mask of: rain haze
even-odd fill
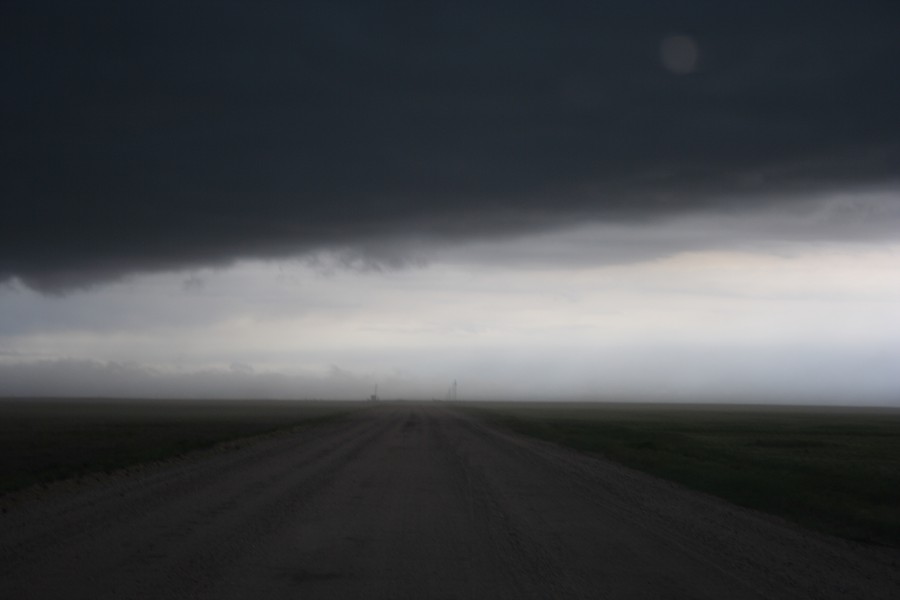
[[[375,387],[387,398],[443,398],[454,379],[466,399],[717,401],[900,405],[900,35],[900,6],[895,2],[448,2],[67,2],[5,2],[0,10],[3,134],[0,138],[0,395],[360,399]]]

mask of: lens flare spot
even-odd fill
[[[661,61],[664,67],[673,73],[681,75],[690,73],[696,70],[699,59],[699,49],[697,43],[692,37],[685,35],[669,35],[664,38],[660,45],[660,55]]]

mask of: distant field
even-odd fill
[[[138,400],[42,400],[0,400],[0,495],[37,484],[111,470],[137,463],[166,458],[226,441],[287,428],[309,425],[338,417],[361,406],[353,403],[255,401],[160,401]]]
[[[779,407],[730,407],[651,405],[505,404],[498,403],[470,408],[511,429],[599,455],[715,495],[737,504],[777,514],[814,529],[865,542],[900,546],[900,410]]]

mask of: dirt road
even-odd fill
[[[607,462],[492,428],[443,406],[378,406],[340,422],[118,477],[15,508],[0,516],[0,597],[9,599],[242,598],[611,598],[741,599],[746,598],[900,598],[900,553],[867,548],[805,532],[771,519]]]

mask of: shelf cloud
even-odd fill
[[[406,258],[377,249],[404,247],[404,241],[445,246],[590,224],[636,227],[689,219],[758,222],[731,231],[748,243],[777,231],[786,239],[869,239],[896,231],[900,156],[900,80],[895,76],[900,50],[900,6],[890,2],[757,2],[745,5],[698,2],[529,2],[375,3],[358,1],[294,2],[69,2],[5,2],[0,11],[3,136],[0,169],[0,280],[18,279],[38,291],[56,293],[114,280],[128,274],[226,265],[242,259],[281,258],[335,249],[388,265]],[[822,226],[781,225],[821,219]]]

